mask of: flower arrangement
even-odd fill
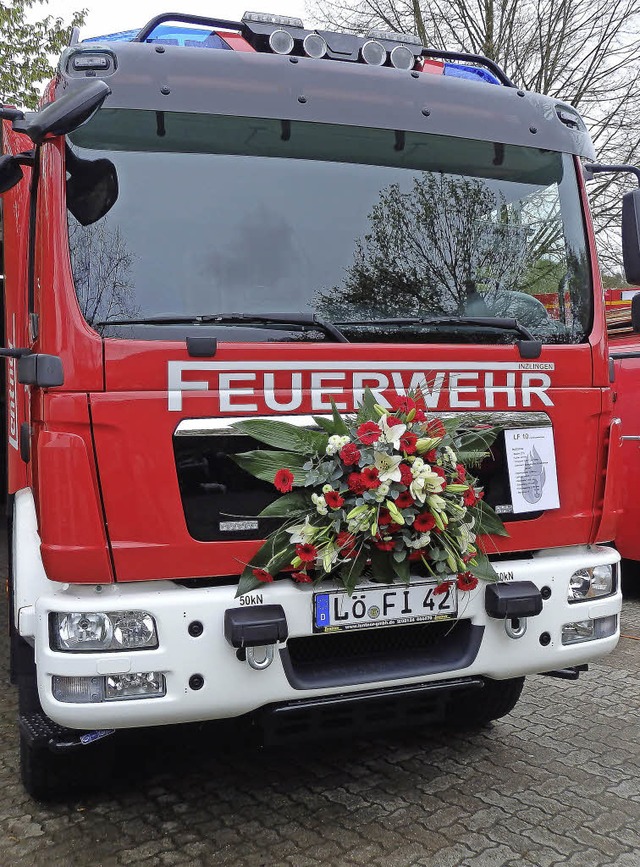
[[[234,455],[237,464],[258,478],[271,482],[282,495],[259,513],[263,517],[281,517],[284,523],[269,536],[241,574],[238,596],[272,580],[285,570],[297,584],[317,583],[330,576],[339,579],[350,594],[368,566],[373,581],[409,581],[416,567],[439,582],[434,592],[443,594],[454,580],[461,591],[475,589],[479,579],[494,580],[498,577],[480,546],[479,536],[507,535],[501,521],[483,499],[483,490],[469,470],[485,457],[499,430],[469,426],[463,418],[428,418],[421,394],[397,397],[388,409],[378,404],[367,389],[357,415],[343,417],[333,405],[333,416],[313,418],[320,430],[308,430],[283,421],[250,419],[235,423],[234,429],[280,451],[256,450]]]

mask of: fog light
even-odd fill
[[[287,55],[293,50],[294,44],[294,39],[288,31],[281,29],[273,31],[269,37],[269,46],[273,52],[282,55]]]
[[[146,611],[116,611],[114,612],[61,612],[52,614],[50,624],[51,644],[53,648],[58,650],[79,652],[148,649],[156,648],[158,643],[155,619]]]
[[[578,602],[583,600],[596,598],[608,595],[615,589],[614,568],[611,564],[584,568],[576,571],[571,577],[569,582],[568,597],[568,602]]]
[[[88,677],[60,676],[52,676],[52,689],[53,697],[58,701],[66,703],[98,703],[106,701],[164,696],[166,692],[166,683],[164,675],[158,672],[143,672],[130,674]]]
[[[104,677],[83,677],[53,676],[52,683],[52,691],[54,698],[58,701],[68,703],[81,703],[100,702],[104,700]]]
[[[617,629],[617,615],[612,615],[592,620],[583,620],[565,624],[562,629],[562,645],[568,645],[600,639],[606,638],[614,635]]]
[[[303,42],[303,49],[307,56],[316,59],[320,59],[326,54],[328,46],[325,39],[317,33],[310,33],[305,38]]]
[[[387,56],[386,50],[382,44],[374,40],[369,40],[364,43],[361,49],[361,54],[364,62],[370,65],[382,66],[386,62]]]
[[[164,676],[158,672],[144,672],[129,674],[113,675],[106,677],[106,700],[111,700],[141,698],[157,696],[163,696],[166,691]]]
[[[413,52],[407,47],[402,45],[398,45],[391,50],[390,57],[390,61],[393,67],[403,70],[411,70],[415,64],[415,57]]]

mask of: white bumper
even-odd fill
[[[612,636],[563,647],[561,640],[562,625],[572,622],[620,615],[622,599],[618,583],[617,593],[601,599],[568,604],[567,591],[570,575],[579,568],[619,562],[618,552],[603,546],[544,550],[531,559],[515,559],[499,563],[501,573],[513,580],[528,580],[551,591],[540,615],[529,619],[525,635],[516,640],[507,636],[503,621],[487,617],[484,606],[484,586],[460,595],[459,615],[478,646],[460,668],[444,663],[439,670],[412,672],[407,676],[390,675],[383,663],[373,680],[370,668],[366,681],[333,683],[302,686],[287,672],[285,643],[278,646],[273,663],[265,670],[255,670],[239,659],[223,634],[225,610],[240,607],[241,600],[234,598],[235,588],[230,586],[192,589],[164,581],[102,587],[57,585],[49,581],[34,605],[21,612],[20,622],[35,638],[39,693],[44,712],[56,722],[74,728],[124,728],[235,717],[270,704],[402,685],[426,683],[479,675],[501,679],[573,666],[599,658],[614,649],[619,637],[619,624]],[[50,612],[148,610],[156,619],[159,641],[158,649],[121,652],[70,653],[51,650],[49,632]],[[51,690],[54,675],[90,677],[148,671],[162,672],[166,679],[166,696],[95,703],[68,703],[55,700]],[[262,603],[281,605],[285,611],[289,640],[312,635],[312,588],[283,581],[263,588]],[[192,621],[199,621],[204,627],[202,635],[192,638],[187,628]],[[189,681],[195,673],[205,680],[201,689],[190,689]],[[328,636],[320,635],[311,640],[321,643]],[[454,631],[462,625],[450,625]]]

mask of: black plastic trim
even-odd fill
[[[447,639],[439,642],[435,652],[433,646],[394,651],[385,656],[353,657],[346,656],[341,659],[298,665],[294,664],[288,646],[280,650],[282,665],[289,684],[295,689],[315,689],[346,686],[405,678],[431,675],[466,668],[474,662],[479,651],[484,633],[484,626],[473,626],[469,620],[450,623],[450,633]],[[314,636],[311,640],[320,642],[331,640],[331,634]],[[400,626],[383,629],[407,629],[411,627]],[[357,635],[359,631],[354,631],[351,635]]]

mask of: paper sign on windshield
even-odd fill
[[[529,512],[560,508],[553,431],[551,427],[508,430],[504,432],[512,502],[514,513]]]

